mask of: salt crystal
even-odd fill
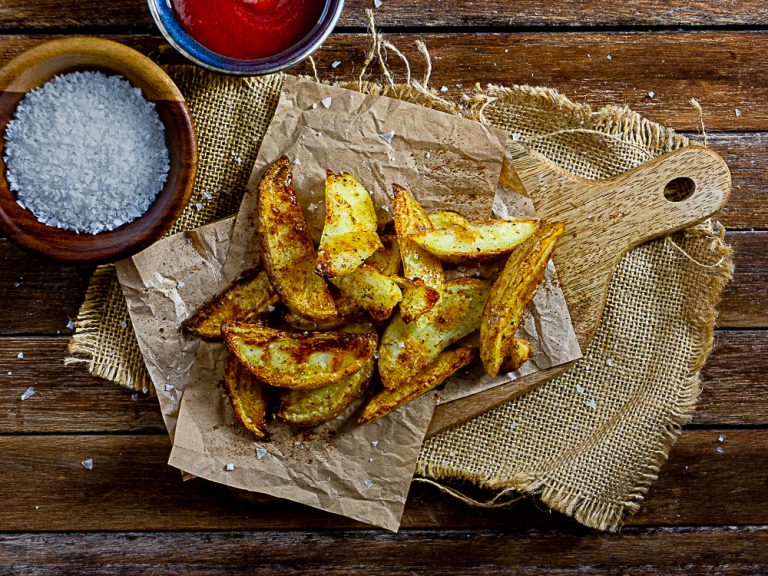
[[[405,347],[405,343],[402,341],[398,343],[398,345],[400,348],[404,348]]]
[[[383,0],[374,0],[374,7],[378,9],[379,8],[382,6],[383,2]]]
[[[35,510],[39,510],[39,506],[37,505],[35,506],[34,507]]]
[[[722,454],[724,453],[724,448],[721,446],[717,446],[716,451],[717,453]]]
[[[323,106],[327,109],[330,108],[332,101],[332,97],[329,96],[329,97],[324,98],[321,102]]]
[[[138,393],[135,393],[131,395],[131,400],[135,402],[136,401],[138,401],[139,395]]]
[[[257,446],[256,449],[256,456],[259,460],[263,458],[268,452],[263,446]]]
[[[389,213],[390,211],[390,210],[389,206],[383,206],[382,208],[385,212]]]
[[[74,330],[76,326],[75,322],[71,319],[69,319],[69,320],[66,327],[68,328],[66,329]]]
[[[372,480],[368,479],[367,479],[363,481],[365,482],[364,483],[367,488],[371,488],[373,485],[374,484]]]
[[[177,289],[183,289],[185,286],[185,282],[183,281],[178,281],[176,285]]]
[[[612,60],[612,55],[610,54],[608,54],[607,57],[608,60]]]
[[[276,309],[276,307],[270,304],[267,308],[270,313],[275,311]]]
[[[389,132],[381,133],[380,132],[379,137],[386,142],[386,143],[391,144],[393,138],[396,132],[392,131],[387,131]]]
[[[89,458],[85,460],[81,462],[81,463],[84,468],[88,470],[92,470],[93,468],[93,458]]]
[[[317,204],[313,202],[312,202],[308,205],[308,209],[310,212],[314,212],[317,208]]]
[[[335,69],[336,68],[341,64],[341,61],[334,61],[333,63],[332,61],[331,67]]]
[[[203,210],[203,205],[200,203],[196,203],[195,206],[195,208],[199,211]]]
[[[7,374],[8,376],[9,374],[9,376],[13,374],[12,371],[8,371]]]
[[[29,386],[21,395],[19,400],[24,401],[36,395],[36,388]]]
[[[654,98],[655,94],[654,91],[648,91],[647,95],[648,95],[649,98]]]
[[[227,463],[225,466],[225,470],[228,471],[232,471],[235,469],[235,465],[232,463]]]
[[[454,451],[449,451],[449,456],[452,457],[456,457],[456,452]]]
[[[242,164],[243,160],[240,156],[236,156],[235,158],[235,162],[238,164]]]
[[[612,367],[614,365],[614,361],[610,358],[606,359],[606,362],[605,362],[608,367]]]
[[[17,355],[17,359],[24,359],[24,354],[23,352],[19,352]]]
[[[19,288],[21,284],[20,282],[14,282],[14,286],[15,288]]]
[[[378,446],[379,442],[378,440],[375,440],[370,442],[371,446],[375,448],[376,447]]]
[[[739,109],[735,109],[735,116],[737,117],[741,117],[742,115],[742,111]]]
[[[576,390],[579,394],[583,394],[585,390],[581,385],[577,384],[576,386]]]
[[[504,52],[504,53],[508,53],[509,51],[509,49],[505,49]]]
[[[518,141],[520,140],[522,136],[520,133],[516,132],[515,132],[511,134],[513,142],[514,141]]]
[[[211,200],[213,197],[209,192],[205,191],[202,193],[202,197],[206,200]]]
[[[428,159],[432,158],[431,157],[431,152],[427,151],[429,152],[426,152],[425,157]]]
[[[595,399],[591,399],[585,403],[586,406],[591,408],[592,410],[596,410],[597,404],[596,400]]]
[[[170,166],[164,126],[154,104],[150,102],[122,76],[86,71],[59,75],[27,94],[17,107],[13,118],[7,127],[4,154],[9,185],[20,201],[39,221],[50,226],[92,234],[113,229],[132,221],[144,214],[162,189],[168,177]]]
[[[174,390],[174,386],[170,384],[166,384],[165,386],[164,384],[164,390],[167,392]]]
[[[446,93],[448,91],[448,87],[444,85],[442,87],[441,85],[440,92],[442,93]]]
[[[120,325],[122,329],[126,329],[127,327],[127,321],[121,321]]]
[[[143,386],[142,389],[142,393],[146,395],[148,392],[148,390],[146,386]]]
[[[368,460],[369,462],[373,462],[373,458],[369,458]]]
[[[301,163],[299,159],[297,158],[293,160],[293,164],[296,165],[300,165]]]
[[[460,89],[461,88],[463,87],[463,84],[461,83],[456,83],[455,86]]]
[[[511,429],[509,430],[514,430],[518,427],[518,423],[514,421],[512,423],[511,421],[509,428]]]
[[[313,109],[313,110],[317,108],[317,104],[316,103],[312,103],[311,105],[311,109]]]
[[[724,434],[720,434],[718,438],[718,442],[724,442],[724,440],[728,437]]]

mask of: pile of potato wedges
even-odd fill
[[[267,439],[270,417],[301,427],[317,426],[338,416],[360,397],[367,399],[356,420],[360,425],[379,418],[435,387],[479,357],[489,375],[515,370],[532,357],[531,344],[515,336],[525,309],[543,279],[548,262],[565,227],[560,222],[548,223],[533,219],[468,221],[455,212],[426,213],[408,190],[393,184],[393,229],[379,229],[371,195],[352,175],[328,172],[325,187],[325,221],[319,245],[316,249],[292,184],[291,162],[284,156],[267,168],[259,184],[258,235],[265,268],[248,271],[185,322],[185,330],[205,338],[224,340],[230,352],[224,383],[238,421],[259,439]],[[447,275],[443,266],[463,270],[472,265],[495,260],[501,270],[495,278]]]

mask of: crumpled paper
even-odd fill
[[[349,417],[357,406],[324,427],[302,433],[274,421],[269,442],[255,442],[236,422],[222,386],[225,351],[221,343],[202,342],[181,332],[180,324],[202,304],[228,285],[240,272],[257,264],[260,258],[254,225],[257,183],[266,165],[284,153],[293,161],[294,185],[315,239],[322,229],[325,168],[354,173],[372,194],[381,223],[391,219],[391,182],[404,184],[429,210],[451,208],[471,218],[488,218],[492,209],[500,216],[527,215],[531,208],[524,198],[497,186],[502,167],[506,134],[482,124],[393,99],[372,96],[288,77],[273,121],[262,144],[236,223],[226,220],[167,238],[117,266],[134,327],[174,445],[169,463],[184,472],[233,487],[286,498],[392,530],[397,530],[421,444],[439,395],[430,392],[379,421],[358,428]],[[569,360],[578,350],[570,323],[562,330],[567,308],[551,269],[546,289],[545,314],[534,311],[524,327],[540,355],[539,366],[548,359],[549,343],[559,340],[569,345],[555,348]],[[454,378],[442,393],[442,398],[458,398],[514,378],[513,374],[488,382],[473,369]],[[546,318],[555,310],[559,315],[552,331]]]

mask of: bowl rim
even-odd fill
[[[53,260],[71,263],[93,263],[112,262],[134,254],[156,241],[169,230],[188,202],[194,185],[198,159],[197,143],[191,116],[180,91],[170,77],[153,61],[136,50],[117,42],[101,38],[78,36],[44,42],[18,55],[0,69],[0,113],[0,228],[11,242],[23,249]],[[166,144],[171,154],[174,144],[178,149],[176,171],[172,166],[166,183],[146,212],[134,220],[110,231],[93,234],[82,234],[42,224],[29,210],[17,205],[15,192],[11,191],[7,181],[5,163],[1,153],[5,145],[5,130],[21,99],[32,89],[46,82],[55,75],[78,70],[99,70],[125,76],[135,86],[141,89],[145,98],[155,104],[165,128]],[[73,61],[67,57],[78,59],[98,59],[90,63]],[[171,144],[171,132],[176,136]],[[43,70],[36,77],[35,70]]]
[[[174,49],[195,64],[212,71],[225,74],[245,76],[273,74],[288,69],[309,57],[321,46],[333,31],[343,10],[344,0],[325,0],[325,6],[320,18],[311,31],[294,45],[272,56],[257,59],[245,60],[223,56],[207,48],[186,32],[174,15],[170,0],[147,0],[154,21],[163,36]]]

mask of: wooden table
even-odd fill
[[[736,250],[736,273],[722,300],[716,346],[704,372],[705,389],[693,424],[687,427],[639,512],[618,535],[590,531],[532,501],[493,511],[472,509],[427,487],[413,487],[399,534],[394,535],[291,503],[269,500],[258,506],[246,505],[219,486],[200,481],[182,484],[178,471],[166,466],[169,444],[156,402],[90,377],[83,369],[62,366],[69,334],[68,321],[75,317],[91,272],[89,268],[53,265],[29,256],[0,239],[0,524],[0,574],[321,573],[409,574],[575,574],[768,574],[768,169],[768,5],[762,0],[515,0],[457,1],[386,0],[376,12],[377,22],[414,63],[421,61],[412,41],[423,37],[433,55],[433,86],[446,86],[448,98],[475,82],[526,83],[553,86],[574,99],[596,105],[624,103],[652,119],[697,138],[698,117],[688,100],[694,96],[703,106],[709,144],[724,156],[734,174],[731,204],[719,215]],[[52,35],[103,34],[149,52],[162,45],[143,0],[1,0],[0,5],[0,64]],[[364,13],[373,0],[349,0],[338,29],[315,58],[322,76],[356,79],[367,43]],[[18,396],[32,384],[38,396],[22,403]],[[93,457],[93,471],[80,463]]]

